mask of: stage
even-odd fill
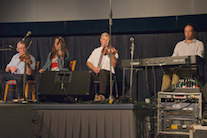
[[[29,138],[27,137],[46,138],[134,138],[141,137],[145,138],[150,137],[156,137],[155,123],[156,117],[156,107],[152,105],[143,103],[130,104],[103,104],[99,103],[95,104],[85,104],[75,103],[71,104],[51,103],[29,103],[25,104],[11,103],[2,103],[0,106],[1,113],[0,116],[0,133],[2,138],[14,137]]]

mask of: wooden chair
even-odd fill
[[[69,64],[69,65],[71,69],[71,71],[74,71],[75,69],[76,64],[76,60],[72,60],[74,61],[70,61]]]
[[[36,66],[34,74],[34,80],[28,80],[26,81],[25,92],[25,97],[27,101],[28,97],[28,92],[31,91],[32,91],[32,100],[35,101],[35,93],[36,81],[36,77],[39,67],[39,63],[41,62],[37,61],[36,64]],[[6,83],[5,90],[4,99],[4,103],[6,102],[8,91],[18,91],[18,89],[9,89],[9,86],[13,86],[11,85],[15,86],[17,85],[16,80],[8,80]],[[29,86],[32,86],[32,89],[29,89]],[[19,97],[18,98],[19,100]]]

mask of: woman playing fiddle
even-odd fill
[[[117,62],[117,60],[119,56],[115,48],[112,48],[110,52],[110,50],[109,46],[108,46],[110,38],[108,33],[102,33],[100,38],[101,46],[93,50],[91,54],[87,60],[87,66],[93,71],[92,74],[93,80],[98,80],[100,81],[99,88],[99,98],[100,100],[104,100],[109,94],[107,90],[107,87],[109,83],[110,69],[110,56],[109,56],[111,53],[111,59],[112,63],[111,70],[114,75],[115,73],[114,67],[116,66]],[[94,100],[96,100],[95,98]]]
[[[41,73],[46,70],[54,71],[67,70],[69,69],[64,67],[66,63],[65,63],[69,58],[69,53],[67,49],[65,44],[65,40],[61,37],[56,37],[54,43],[53,48],[52,46],[52,50],[49,54],[47,58],[47,60],[45,64],[42,68],[42,69],[39,70],[39,73]]]

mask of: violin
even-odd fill
[[[20,56],[19,57],[20,61],[24,61],[26,59],[29,61],[27,62],[30,66],[31,62],[29,53],[26,54],[28,55],[23,54]]]
[[[111,52],[107,50],[110,49],[110,46],[107,46],[103,48],[101,54],[102,52],[102,55],[106,54],[107,55],[111,54],[109,53]],[[118,51],[113,47],[111,47],[111,50],[114,51],[110,53],[113,54],[118,53]]]

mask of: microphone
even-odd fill
[[[11,45],[7,46],[12,50],[16,50],[17,49],[13,46]]]
[[[15,48],[11,45],[8,46],[12,49],[13,49]]]
[[[134,50],[134,38],[132,36],[130,39],[131,43],[132,41],[131,48],[130,48],[133,52]]]
[[[23,37],[22,41],[25,41],[28,36],[31,35],[31,31],[28,31],[24,38]]]
[[[134,42],[134,38],[132,37],[131,36],[130,41]]]

